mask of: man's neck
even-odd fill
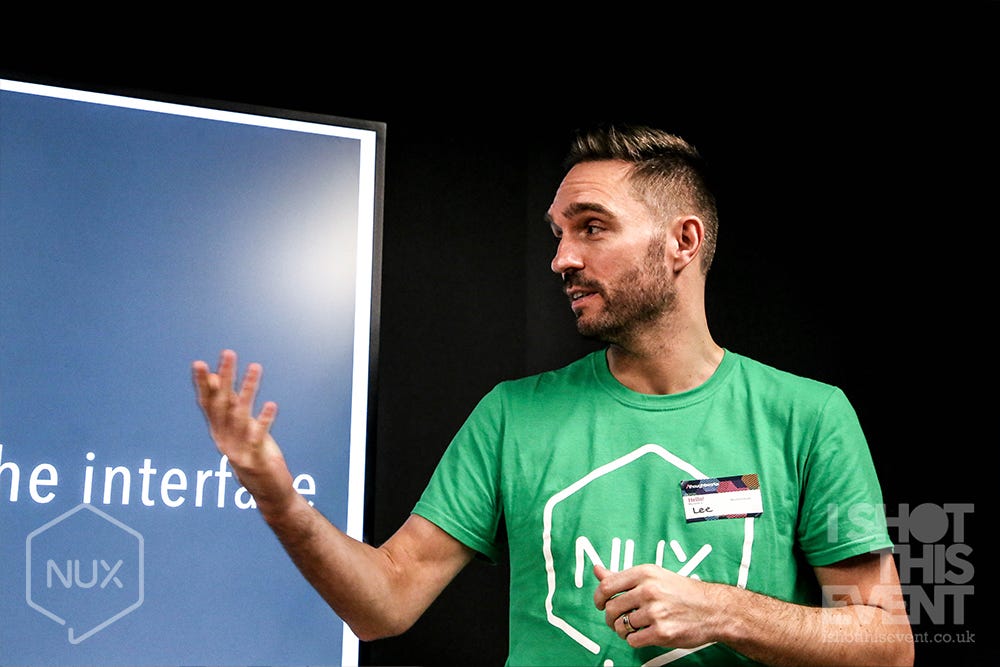
[[[724,355],[724,351],[712,338],[706,327],[696,327],[693,331],[648,332],[623,344],[614,343],[609,346],[606,354],[610,372],[620,383],[636,392],[656,395],[675,394],[695,388],[708,380],[718,367]]]

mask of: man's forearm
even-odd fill
[[[818,608],[789,603],[731,586],[719,585],[719,600],[727,611],[720,626],[721,641],[742,654],[768,665],[795,667],[837,665],[913,665],[913,646],[911,630],[904,610],[860,604]]]
[[[414,623],[453,578],[472,558],[473,552],[427,520],[413,516],[384,544],[377,548],[346,535],[297,493],[297,498],[279,512],[262,511],[263,516],[298,569],[339,617],[346,622],[359,638],[365,641],[401,634]]]
[[[400,617],[405,608],[392,592],[385,555],[378,550],[345,534],[301,497],[279,512],[261,512],[264,518],[297,568],[337,615],[347,623],[359,638],[366,640],[397,634],[414,622]]]

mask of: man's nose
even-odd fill
[[[555,273],[560,274],[564,274],[568,271],[581,269],[583,265],[581,257],[577,247],[564,236],[560,239],[554,256],[551,263],[551,270]]]

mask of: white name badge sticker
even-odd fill
[[[743,518],[760,516],[763,512],[760,484],[757,473],[725,477],[681,481],[682,500],[687,523],[708,520]]]

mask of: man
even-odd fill
[[[277,410],[271,401],[252,416],[262,368],[251,363],[236,393],[236,354],[224,351],[215,374],[201,360],[193,365],[194,381],[213,439],[304,576],[363,641],[398,634],[409,628],[457,573],[477,555],[492,559],[509,549],[511,574],[510,665],[741,664],[810,665],[913,664],[912,640],[881,506],[881,491],[858,419],[843,393],[834,387],[778,371],[718,346],[710,334],[703,301],[717,234],[715,202],[705,183],[699,153],[680,138],[647,128],[605,127],[579,136],[570,152],[569,167],[546,216],[559,244],[551,269],[561,275],[581,333],[607,342],[607,347],[558,370],[500,384],[480,402],[448,448],[408,521],[378,549],[345,536],[292,489],[292,475],[269,431]],[[498,544],[499,522],[505,522],[507,543]]]

